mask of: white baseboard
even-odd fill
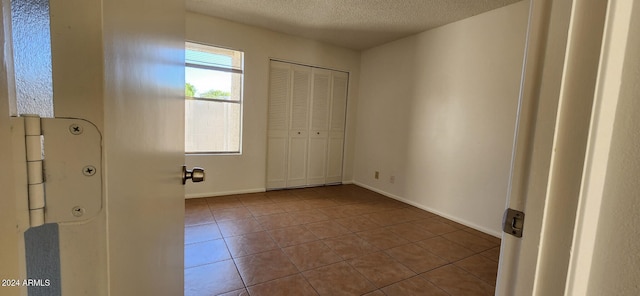
[[[352,180],[348,180],[350,181],[342,181],[342,184],[346,185],[349,184],[354,184],[354,181]]]
[[[242,194],[255,193],[264,192],[267,190],[264,188],[254,188],[256,189],[238,190],[231,191],[217,192],[204,193],[186,194],[184,199],[200,198],[218,196],[231,195],[238,194]]]
[[[466,220],[458,218],[429,207],[425,206],[404,198],[384,191],[364,184],[357,181],[353,181],[353,185],[354,184],[394,199],[427,211],[437,215],[461,224],[474,229],[493,236],[498,238],[502,238],[502,232],[489,229],[475,224]]]

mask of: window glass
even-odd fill
[[[185,66],[185,152],[190,153],[241,153],[242,92],[243,72],[243,52],[191,43],[186,43]]]

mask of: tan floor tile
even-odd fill
[[[342,218],[349,217],[352,215],[345,213],[344,212],[344,208],[342,207],[332,207],[328,208],[322,208],[317,210],[319,211],[327,216],[331,219],[337,219]]]
[[[209,224],[215,222],[215,221],[207,204],[204,200],[200,199],[190,199],[185,201],[185,226],[197,225],[202,224]]]
[[[249,194],[239,195],[238,198],[245,206],[273,203],[273,201],[262,193],[257,193],[253,194]]]
[[[185,296],[219,295],[226,292],[233,291],[244,288],[244,285],[236,269],[236,267],[232,260],[227,260],[214,263],[186,269],[184,278],[185,286]]]
[[[280,205],[281,204],[272,203],[274,204],[264,204],[247,206],[247,208],[251,213],[254,217],[262,216],[267,215],[286,212],[285,211]]]
[[[496,237],[492,235],[486,233],[470,228],[466,228],[462,230],[470,233],[480,237],[493,243],[499,245],[501,242],[501,238]]]
[[[364,296],[385,296],[385,294],[380,290],[375,290],[375,291],[362,295]]]
[[[298,196],[303,199],[307,199],[322,198],[325,194],[316,190],[315,188],[300,188],[302,189],[295,190],[294,194]]]
[[[216,296],[249,296],[249,294],[247,290],[245,289],[239,289],[241,290],[237,290],[225,293]]]
[[[318,295],[305,278],[300,275],[291,276],[274,280],[247,288],[252,296],[263,296],[284,295],[309,296]]]
[[[285,254],[280,250],[274,250],[235,259],[236,265],[246,286],[250,286],[298,273],[297,268],[293,265]]]
[[[381,210],[375,208],[371,203],[354,203],[356,204],[351,204],[344,206],[342,206],[335,209],[339,211],[340,211],[344,217],[351,217],[360,216],[376,212]]]
[[[462,230],[468,228],[467,226],[461,224],[440,216],[434,216],[436,217],[431,218],[444,223],[445,223],[457,229]]]
[[[247,208],[243,207],[237,207],[239,208],[234,208],[214,210],[212,212],[215,219],[218,222],[230,220],[235,220],[251,218],[252,216],[251,212]]]
[[[430,212],[413,206],[409,206],[407,209],[407,210],[412,211],[416,213],[416,218],[419,219],[426,219],[435,217],[438,216]]]
[[[409,241],[413,242],[423,240],[429,238],[437,236],[422,227],[411,222],[407,222],[386,227],[387,229],[392,231],[399,236]]]
[[[311,210],[315,208],[311,205],[301,200],[296,200],[294,201],[284,202],[279,204],[284,211],[289,212],[294,212],[298,211]]]
[[[500,249],[500,239],[355,185],[341,185],[185,200],[185,295],[221,295],[226,296],[253,295],[370,295],[493,295]],[[448,262],[456,263],[443,266]]]
[[[303,226],[295,226],[291,227],[283,228],[278,229],[268,230],[268,232],[277,244],[281,247],[286,247],[308,242],[318,240],[318,239],[313,233],[308,230]]]
[[[406,220],[411,221],[419,220],[429,218],[431,218],[437,216],[433,214],[423,210],[411,206],[405,205],[408,207],[406,208],[402,208],[395,210],[391,213],[396,216],[400,216],[405,217]]]
[[[456,231],[459,229],[446,223],[445,223],[438,219],[433,218],[431,219],[422,219],[413,221],[414,224],[423,228],[428,231],[437,235],[440,235]]]
[[[222,236],[218,228],[217,224],[214,223],[210,224],[204,224],[192,226],[185,227],[185,244],[200,242],[221,238]]]
[[[481,253],[480,254],[486,257],[491,260],[496,261],[494,262],[499,262],[500,254],[500,248],[499,246],[488,250]]]
[[[344,218],[336,220],[336,222],[353,232],[365,231],[373,229],[380,228],[380,225],[379,225],[367,218],[362,216],[358,216],[354,217]]]
[[[300,224],[296,221],[293,218],[290,214],[286,213],[279,213],[275,214],[268,215],[256,217],[256,221],[266,230],[281,228],[293,226]]]
[[[185,245],[184,261],[185,268],[193,267],[206,264],[224,260],[231,258],[223,239],[214,240],[208,241]]]
[[[313,209],[309,210],[299,211],[289,213],[292,217],[294,222],[297,224],[305,224],[323,221],[326,221],[330,219],[328,216],[317,210]]]
[[[184,204],[185,202],[185,208],[188,209],[193,209],[201,206],[207,203],[206,198],[188,198],[190,199],[185,199]]]
[[[412,219],[408,217],[402,216],[397,214],[397,210],[387,211],[377,212],[369,214],[363,215],[370,219],[374,222],[380,225],[384,226],[388,226],[392,225],[411,221]]]
[[[476,253],[458,244],[448,240],[442,237],[435,237],[422,241],[416,242],[417,245],[450,262],[454,262],[472,255]]]
[[[339,224],[333,221],[325,221],[321,222],[314,223],[306,224],[305,227],[319,238],[323,239],[333,237],[339,236],[351,233],[349,230],[343,227]]]
[[[275,191],[269,191],[265,193],[265,197],[266,196],[275,203],[280,203],[291,202],[299,200],[297,196],[290,192],[286,190],[279,190]]]
[[[377,199],[373,200],[373,202],[375,202],[378,207],[385,208],[385,211],[397,210],[398,209],[409,208],[410,206],[399,201],[385,197],[381,195],[376,195],[378,196],[372,196]]]
[[[409,296],[407,295],[416,296],[448,296],[448,294],[427,280],[419,276],[415,276],[417,277],[410,278],[386,287],[382,289],[384,295],[391,296]]]
[[[377,248],[383,250],[391,248],[409,243],[409,241],[400,237],[391,231],[386,229],[376,229],[355,233],[361,238]]]
[[[415,273],[383,252],[378,252],[346,261],[357,270],[378,288],[381,288],[391,284],[411,277],[417,275]]]
[[[344,259],[351,259],[371,253],[379,251],[379,249],[368,243],[364,240],[358,236],[354,234],[351,234],[343,236],[337,237],[324,240],[325,244],[331,248],[335,252],[340,255]]]
[[[265,230],[261,232],[252,233],[244,235],[225,238],[226,243],[228,248],[230,252],[233,257],[240,257],[271,250],[278,249],[278,245],[273,241],[271,237]]]
[[[321,208],[334,207],[339,205],[332,200],[327,198],[315,198],[313,199],[307,199],[303,201],[317,209]]]
[[[386,250],[385,252],[402,264],[409,268],[416,273],[422,273],[447,264],[449,262],[414,244],[409,244]]]
[[[460,268],[451,264],[422,274],[422,276],[452,296],[489,296],[494,295],[495,288]]]
[[[321,241],[316,241],[314,242],[306,243],[284,248],[283,250],[294,264],[301,271],[307,270],[338,262],[344,260]]]
[[[253,218],[246,219],[236,220],[223,221],[218,224],[220,230],[224,238],[225,237],[234,236],[246,234],[248,233],[259,232],[264,230],[257,221]]]
[[[342,206],[350,205],[362,202],[362,201],[359,200],[351,197],[347,195],[343,195],[339,196],[338,194],[331,194],[333,195],[329,198],[334,201],[337,205]]]
[[[483,280],[493,286],[495,286],[496,282],[497,273],[498,267],[498,263],[483,256],[478,254],[465,259],[459,261],[455,263],[455,265],[469,272],[479,278]]]
[[[244,206],[241,201],[236,198],[237,197],[229,196],[217,196],[219,197],[214,197],[206,198],[208,204],[210,209],[213,210],[226,209],[233,208],[242,207]]]
[[[342,296],[361,295],[369,292],[375,290],[375,287],[356,270],[345,262],[340,262],[334,264],[303,272],[304,276],[308,281],[320,295],[329,295]]]
[[[459,231],[448,233],[441,236],[449,240],[457,243],[466,247],[475,252],[480,252],[485,251],[498,245],[498,244],[489,241],[472,234],[463,230],[457,230]]]

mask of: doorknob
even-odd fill
[[[186,184],[187,179],[191,179],[193,183],[204,181],[205,177],[205,173],[204,169],[199,167],[195,167],[191,170],[187,170],[186,165],[183,165],[182,170],[182,185]]]

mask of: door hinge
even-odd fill
[[[13,128],[14,139],[19,139],[21,135],[14,135],[23,131],[26,166],[26,185],[28,189],[27,198],[29,217],[29,227],[35,227],[48,223],[74,222],[88,219],[98,214],[102,208],[102,137],[96,126],[87,120],[71,118],[41,118],[36,115],[23,115],[19,117],[12,117],[12,126],[24,125],[24,128]]]
[[[523,228],[525,215],[524,212],[516,210],[509,208],[505,210],[503,217],[503,231],[516,237],[521,238],[523,234]]]

